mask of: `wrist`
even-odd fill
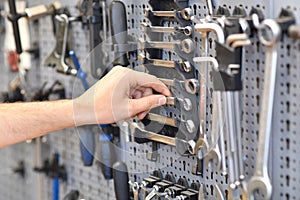
[[[73,113],[74,125],[77,126],[81,126],[85,125],[96,124],[97,122],[94,112],[94,106],[92,102],[91,101],[87,101],[83,102],[81,98],[79,97],[72,100]]]

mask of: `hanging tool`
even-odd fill
[[[14,32],[13,27],[8,19],[6,19],[5,22],[6,28],[6,32],[4,42],[4,50],[7,55],[8,59],[8,64],[12,71],[19,71],[20,75],[21,73],[25,74],[27,69],[28,71],[31,67],[31,56],[29,52],[27,51],[22,52],[21,54],[17,54],[14,39]],[[30,37],[29,24],[27,20],[23,18],[18,21],[18,27],[22,33],[20,42],[24,49],[29,50],[30,48]],[[18,11],[22,11],[26,10],[26,2],[24,1],[18,1],[16,4]],[[5,8],[6,12],[9,12],[9,8],[6,2],[5,3]]]
[[[193,28],[191,26],[181,27],[172,27],[154,26],[149,25],[146,23],[142,23],[141,26],[144,27],[144,32],[148,34],[157,33],[170,33],[174,34],[179,33],[185,34],[187,36],[191,36],[193,32]]]
[[[111,18],[110,19],[111,31],[113,39],[114,49],[114,59],[113,66],[120,65],[126,68],[129,64],[127,54],[129,50],[127,45],[128,43],[127,17],[126,12],[126,8],[123,2],[119,1],[112,1],[110,9],[110,14]],[[124,161],[125,160],[116,162],[113,166],[113,174],[115,190],[116,200],[125,200],[130,199],[130,191],[128,183],[129,181],[127,165]],[[125,148],[125,146],[122,147]],[[123,143],[124,145],[124,140]]]
[[[56,15],[56,19],[59,25],[56,35],[56,45],[54,49],[50,54],[45,60],[44,65],[55,68],[57,72],[62,73],[67,75],[71,75],[76,76],[77,74],[77,70],[71,67],[70,64],[66,63],[67,49],[67,45],[69,33],[69,25],[70,21],[68,16],[66,14],[62,14],[60,15]]]
[[[52,14],[58,10],[62,8],[60,2],[54,2],[49,8],[45,5],[39,5],[34,7],[28,8],[26,8],[24,13],[18,13],[17,10],[16,5],[16,1],[14,0],[8,0],[10,11],[10,15],[9,13],[8,18],[12,23],[15,41],[17,53],[20,54],[23,52],[20,34],[20,30],[19,27],[18,22],[20,19],[25,17],[29,20],[35,20],[41,17],[47,16]]]
[[[63,199],[64,200],[79,200],[80,193],[78,192],[80,191],[74,190],[70,191]]]
[[[170,79],[166,79],[160,78],[158,79],[165,84],[165,85],[174,87],[185,88],[186,91],[191,94],[195,94],[199,92],[200,87],[199,82],[197,79],[190,79],[182,81],[181,80],[173,79],[175,80]]]
[[[130,191],[128,183],[129,182],[128,171],[126,164],[123,162],[119,162],[118,160],[113,166],[113,171],[114,183],[116,199],[119,200],[126,200],[130,199],[130,195],[129,191]]]
[[[261,110],[260,114],[258,146],[258,150],[255,169],[254,174],[251,178],[247,185],[248,196],[249,200],[254,198],[253,193],[256,190],[260,190],[263,195],[265,200],[271,199],[272,193],[272,187],[268,173],[268,166],[269,150],[270,140],[272,129],[272,117],[274,102],[275,86],[277,66],[277,43],[280,39],[281,31],[280,27],[275,21],[270,19],[265,19],[262,23],[258,25],[259,37],[260,41],[264,44],[266,48],[264,89],[263,94],[262,101]],[[271,31],[271,38],[267,38],[264,34],[266,30]]]
[[[151,59],[147,58],[144,54],[140,53],[138,56],[138,58],[142,61],[143,65],[147,67],[148,66],[162,67],[167,68],[175,69],[181,72],[185,72],[187,73],[191,72],[191,65],[188,61],[184,61],[180,62],[167,60],[155,59]]]
[[[194,52],[194,42],[189,38],[187,38],[181,41],[170,42],[154,41],[143,41],[141,38],[139,41],[141,50],[146,50],[154,48],[155,49],[171,49],[176,51],[181,52],[181,51],[187,54],[190,54]]]

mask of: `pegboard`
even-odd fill
[[[270,165],[269,171],[273,187],[273,199],[283,199],[288,200],[297,199],[300,194],[299,150],[300,140],[298,136],[300,128],[299,119],[299,106],[300,84],[298,80],[300,72],[297,65],[300,61],[299,55],[300,47],[299,41],[284,37],[278,44],[279,55],[277,68],[276,87],[272,133]],[[85,199],[115,199],[113,191],[113,182],[105,180],[97,163],[90,167],[84,167],[81,161],[79,150],[79,137],[76,129],[67,129],[47,136],[47,142],[42,144],[42,158],[50,157],[54,152],[59,152],[61,156],[61,163],[65,164],[68,174],[68,181],[61,184],[61,197],[72,189],[78,189],[83,194]],[[205,169],[203,176],[196,176],[191,173],[192,168],[196,163],[195,156],[182,157],[176,152],[175,148],[161,144],[158,151],[159,157],[155,163],[146,159],[146,153],[152,151],[152,144],[137,144],[129,141],[126,147],[126,161],[130,175],[130,179],[139,182],[150,174],[153,170],[160,169],[163,174],[172,173],[177,180],[181,177],[185,177],[189,183],[196,182],[205,184],[205,193],[206,199],[215,199],[214,184],[219,183],[223,186],[222,190],[227,190],[227,179],[218,172]],[[256,37],[252,37],[250,46],[244,48],[243,67],[244,86],[242,94],[242,108],[243,112],[242,131],[243,150],[245,155],[245,173],[247,180],[253,173],[256,159],[257,145],[258,124],[260,113],[260,105],[263,88],[264,74],[265,50]],[[37,175],[32,170],[35,165],[36,143],[24,143],[0,150],[0,192],[5,199],[38,199],[37,190]],[[69,77],[56,73],[53,69],[43,66],[43,60],[55,46],[50,18],[46,17],[31,27],[32,38],[38,42],[40,50],[40,59],[35,61],[30,72],[31,82],[31,88],[46,81],[50,83],[57,79],[63,82],[67,90],[67,98],[78,96],[84,90],[77,86],[78,82],[74,77]],[[235,5],[242,5],[249,14],[251,7],[260,7],[264,12],[266,18],[276,17],[282,8],[290,7],[294,12],[296,19],[300,21],[300,3],[295,0],[288,0],[284,1],[276,0],[270,1],[264,0],[257,2],[246,0],[223,0],[216,1],[216,5],[226,5],[232,13]],[[129,34],[136,40],[146,37],[140,25],[143,22],[150,23],[144,16],[144,8],[151,8],[147,0],[136,1],[132,0],[123,0],[126,6]],[[73,46],[81,62],[85,64],[89,49],[88,31],[82,29],[80,23],[73,23],[72,27],[74,42]],[[207,14],[206,1],[190,0],[189,4],[195,15],[203,19]],[[15,166],[19,160],[25,160],[27,176],[23,179],[15,175],[10,175],[10,169]],[[7,66],[0,66],[1,91],[5,90],[9,81],[16,75],[9,72]],[[43,199],[51,199],[51,180],[43,176]],[[75,7],[76,1],[63,1],[74,15],[79,14]],[[208,97],[207,112],[208,117],[206,123],[209,128],[211,123],[210,116],[210,97]],[[164,51],[164,58],[178,60],[177,55]],[[131,67],[140,70],[140,62],[132,58]],[[50,2],[41,0],[29,1],[30,5]],[[3,51],[0,45],[0,57],[1,65],[4,58]],[[215,55],[214,46],[209,51],[210,57]],[[89,72],[89,65],[82,65],[84,69]],[[168,42],[170,37],[165,35],[164,40]],[[176,26],[174,22],[165,26]],[[1,44],[4,37],[0,34]],[[200,53],[200,44],[196,46]]]

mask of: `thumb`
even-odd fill
[[[142,112],[147,111],[148,111],[153,108],[156,107],[166,104],[166,97],[162,95],[151,95],[149,96],[144,97],[137,99],[130,99],[129,104],[129,112],[131,116],[132,117],[133,117]]]

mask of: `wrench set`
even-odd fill
[[[80,15],[62,11],[63,3],[56,2],[50,6],[37,6],[26,10],[24,16],[33,21],[48,15],[52,16],[54,34],[56,42],[51,45],[52,51],[43,59],[43,65],[54,68],[56,72],[81,78],[87,90],[88,85],[85,79],[87,75],[82,70],[75,54],[77,46],[71,43],[81,44],[73,35],[73,29],[79,23],[89,44],[85,51],[90,52],[90,66],[85,66],[95,80],[100,78],[114,66],[119,65],[154,75],[171,89],[172,97],[167,97],[166,105],[151,110],[143,120],[135,119],[125,122],[126,128],[102,125],[103,132],[95,144],[95,129],[87,130],[81,136],[80,149],[85,166],[92,166],[95,155],[96,145],[100,145],[101,171],[106,180],[114,178],[117,199],[149,200],[153,199],[170,200],[202,200],[206,199],[229,200],[245,200],[298,199],[292,192],[299,189],[294,183],[300,180],[289,175],[289,169],[296,173],[297,169],[289,167],[299,160],[292,161],[287,155],[275,155],[276,149],[287,149],[290,154],[293,144],[290,128],[296,123],[289,118],[297,107],[296,103],[278,101],[278,96],[291,95],[297,86],[286,84],[281,80],[299,76],[292,62],[298,59],[299,49],[300,28],[297,24],[297,9],[284,6],[271,18],[264,1],[263,5],[249,4],[226,5],[227,1],[205,0],[143,0],[139,2],[128,0],[115,1],[87,0],[79,0],[76,7]],[[126,152],[121,160],[115,155],[118,148]],[[282,190],[279,185],[283,188],[296,188],[287,192]],[[16,25],[16,20],[10,14],[10,20]],[[287,109],[279,114],[279,106]],[[287,175],[280,174],[276,170],[286,171]],[[126,132],[125,139],[117,133]],[[96,170],[94,168],[84,169],[80,171]],[[113,199],[114,195],[108,190],[109,196]],[[281,121],[277,115],[285,115]],[[276,130],[280,126],[287,128]],[[288,58],[283,63],[285,54]],[[88,171],[92,174],[101,172]],[[19,36],[15,35],[17,42]],[[280,156],[280,162],[276,163]]]
[[[293,14],[289,9],[283,9],[277,19],[265,19],[262,10],[258,7],[253,7],[248,15],[242,6],[236,6],[231,15],[228,8],[221,6],[217,9],[212,6],[212,1],[207,1],[208,16],[202,18],[195,15],[190,7],[183,8],[174,1],[172,6],[170,2],[163,3],[144,10],[145,16],[150,21],[141,23],[145,36],[138,39],[140,52],[138,58],[146,71],[157,76],[164,83],[169,86],[176,100],[188,99],[191,110],[185,109],[183,104],[173,102],[165,108],[151,111],[141,126],[137,123],[133,123],[132,134],[136,137],[135,142],[142,143],[151,141],[166,145],[174,146],[179,154],[185,156],[189,155],[197,157],[197,162],[192,170],[193,174],[203,176],[207,170],[219,172],[225,179],[228,186],[216,183],[210,191],[215,191],[215,199],[272,199],[272,185],[269,177],[268,164],[275,89],[277,62],[277,45],[280,41],[280,37],[289,35],[295,21]],[[256,37],[265,48],[264,77],[264,85],[261,100],[258,137],[258,149],[255,165],[254,174],[248,177],[245,171],[245,154],[243,150],[242,125],[242,103],[244,59],[245,47],[253,44],[251,39]],[[185,196],[180,192],[170,197],[168,190],[155,184],[149,185],[153,189],[140,190],[148,184],[143,181],[139,183],[130,181],[134,199],[206,199],[207,193],[199,191],[195,197]],[[174,108],[179,114],[170,118],[170,113],[174,112]],[[207,114],[207,105],[210,106],[211,116]],[[190,190],[188,186],[184,186],[181,191]],[[175,59],[168,56],[171,51]],[[197,36],[201,41],[194,40]],[[215,56],[210,54],[213,49]],[[138,138],[143,137],[142,142]],[[165,9],[170,7],[170,11]]]

